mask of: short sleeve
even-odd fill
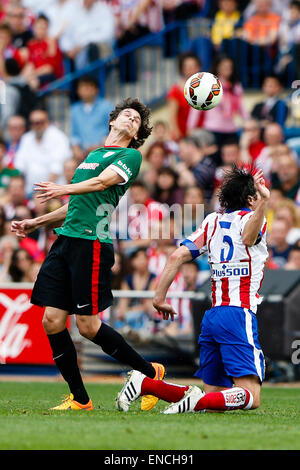
[[[119,154],[117,158],[110,164],[108,168],[110,168],[119,174],[123,178],[123,182],[119,183],[120,185],[124,185],[135,180],[139,172],[142,160],[141,154],[138,150],[132,149],[128,149],[128,151],[122,154]]]
[[[199,228],[195,231],[188,237],[179,244],[185,246],[190,250],[193,259],[194,259],[208,251],[208,246],[207,248],[208,240],[208,234],[212,217],[212,213],[206,217]]]

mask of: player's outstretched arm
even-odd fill
[[[124,179],[116,172],[110,168],[106,168],[99,176],[77,183],[71,184],[61,185],[51,182],[47,182],[35,183],[35,187],[34,190],[41,193],[37,196],[42,202],[46,202],[51,199],[61,197],[65,195],[75,195],[84,194],[88,193],[93,192],[103,191],[111,186],[124,182]]]
[[[52,226],[57,227],[61,225],[64,221],[66,217],[68,209],[68,204],[66,204],[58,209],[42,216],[31,219],[25,219],[21,221],[12,221],[11,226],[11,231],[16,233],[19,238],[25,238],[30,233],[42,226]]]
[[[259,170],[254,176],[254,181],[257,192],[260,196],[255,208],[254,213],[249,219],[245,225],[242,236],[243,243],[247,246],[253,246],[256,242],[263,224],[267,208],[267,204],[269,200],[270,194],[269,189],[265,186],[265,182],[262,170]]]
[[[185,246],[181,246],[173,253],[172,253],[165,267],[157,287],[155,293],[153,301],[153,305],[159,314],[163,316],[163,319],[168,320],[170,316],[172,322],[176,313],[172,306],[167,303],[165,299],[166,299],[167,292],[170,286],[174,280],[178,271],[180,267],[183,263],[192,259],[191,251]]]

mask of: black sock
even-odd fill
[[[102,323],[96,335],[92,341],[101,347],[105,353],[111,356],[122,363],[128,365],[132,368],[141,372],[148,377],[153,378],[155,377],[155,371],[152,365],[148,362],[133,349],[118,332],[106,324]]]
[[[53,358],[61,374],[69,386],[71,392],[74,396],[75,400],[82,404],[88,403],[89,397],[85,389],[82,379],[77,360],[77,353],[75,347],[68,330],[66,329],[59,333],[48,335],[49,342],[53,352]]]

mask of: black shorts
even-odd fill
[[[39,272],[32,292],[31,303],[40,306],[48,306],[66,310],[71,314],[88,315],[94,315],[112,305],[113,299],[111,288],[111,268],[114,263],[114,254],[113,245],[109,243],[78,238],[73,238],[60,235],[51,248]]]

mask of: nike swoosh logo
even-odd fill
[[[77,304],[77,308],[79,309],[87,306],[91,304],[87,304],[81,305]]]
[[[106,152],[103,156],[103,158],[106,158],[110,156],[114,155],[115,152],[108,151],[110,152]]]

